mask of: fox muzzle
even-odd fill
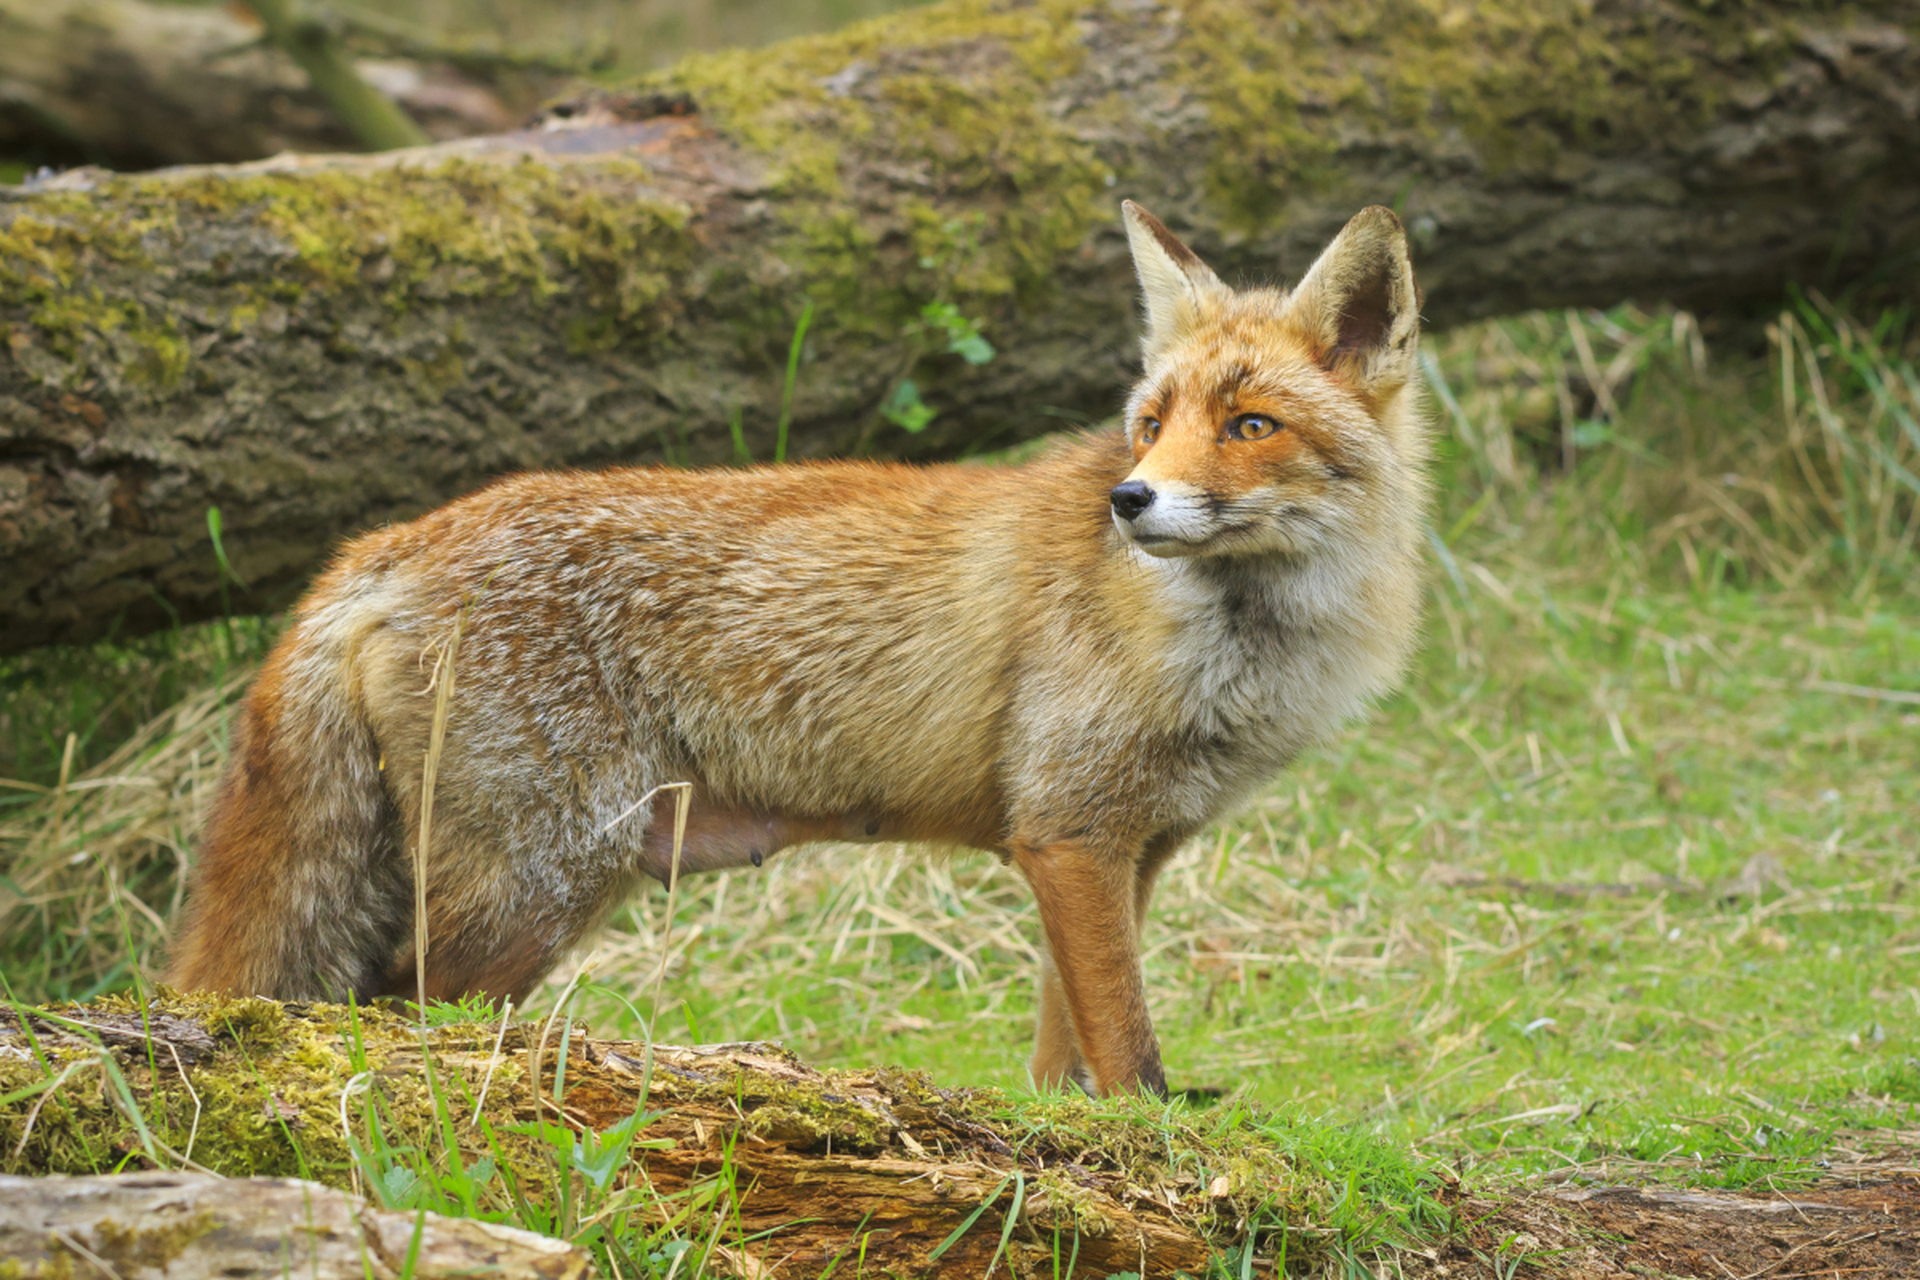
[[[1207,494],[1179,481],[1155,484],[1144,479],[1128,479],[1110,490],[1110,504],[1115,525],[1126,538],[1147,553],[1160,557],[1181,557],[1203,554],[1207,543],[1220,531],[1220,523]]]

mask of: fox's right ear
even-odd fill
[[[1291,296],[1288,314],[1313,340],[1323,365],[1373,394],[1387,396],[1411,379],[1415,372],[1420,300],[1410,261],[1406,235],[1398,217],[1385,207],[1373,206],[1354,216],[1315,262]]]
[[[1121,205],[1132,257],[1142,287],[1146,316],[1143,348],[1149,356],[1175,338],[1191,321],[1201,294],[1224,287],[1209,267],[1156,218],[1129,199]]]

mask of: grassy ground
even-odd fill
[[[1432,340],[1436,414],[1446,436],[1428,643],[1402,694],[1286,775],[1249,812],[1192,844],[1166,874],[1147,937],[1149,986],[1172,1083],[1203,1107],[1219,1096],[1351,1136],[1354,1168],[1403,1148],[1487,1181],[1543,1175],[1783,1185],[1920,1139],[1920,571],[1920,382],[1899,316],[1871,328],[1811,301],[1784,311],[1763,353],[1709,352],[1688,316],[1631,311],[1520,317]],[[811,850],[683,886],[670,933],[663,893],[636,900],[593,954],[569,1001],[604,1034],[633,1035],[666,946],[665,1017],[679,1039],[776,1038],[822,1066],[897,1062],[951,1081],[1024,1088],[1037,923],[1018,879],[984,856],[931,862],[889,851]],[[0,771],[19,780],[0,816],[0,970],[20,999],[89,994],[151,971],[196,816],[222,760],[225,700],[273,627],[253,621],[132,645],[0,662]]]

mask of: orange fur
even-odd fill
[[[1382,209],[1356,216],[1296,290],[1229,290],[1158,222],[1129,204],[1125,217],[1147,304],[1145,366],[1122,431],[1081,438],[1021,467],[915,467],[849,462],[697,473],[655,469],[521,475],[349,544],[309,592],[239,714],[233,760],[202,843],[170,976],[175,985],[294,998],[412,992],[412,865],[437,653],[464,612],[427,864],[428,993],[524,996],[641,881],[669,873],[672,798],[641,803],[651,787],[684,779],[695,786],[682,867],[754,866],[784,847],[824,840],[915,840],[999,851],[1034,888],[1047,947],[1033,1074],[1040,1081],[1165,1090],[1139,969],[1139,929],[1163,861],[1396,679],[1417,632],[1427,444],[1412,381],[1418,307],[1399,223]]]

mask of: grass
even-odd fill
[[[1438,336],[1428,344],[1443,451],[1428,643],[1402,693],[1284,776],[1247,812],[1186,848],[1164,877],[1147,936],[1147,981],[1182,1124],[1261,1121],[1287,1133],[1321,1186],[1355,1188],[1343,1238],[1352,1256],[1421,1227],[1423,1171],[1447,1164],[1481,1185],[1546,1177],[1787,1186],[1830,1168],[1864,1168],[1920,1141],[1920,827],[1920,381],[1903,315],[1863,320],[1803,297],[1768,327],[1764,351],[1710,350],[1685,313],[1620,310],[1520,317]],[[826,849],[683,884],[669,933],[665,893],[636,898],[585,962],[590,981],[547,991],[536,1015],[563,999],[602,1035],[638,1035],[637,1003],[664,967],[667,1014],[695,1041],[776,1038],[822,1067],[894,1063],[1006,1091],[1009,1123],[1073,1124],[1024,1090],[1038,924],[1018,879],[983,855],[931,862],[885,850]],[[251,622],[156,641],[4,660],[0,739],[18,786],[0,822],[0,969],[18,999],[76,997],[150,976],[196,819],[223,759],[222,709],[274,627]],[[686,1233],[619,1245],[639,1274],[695,1270]]]

